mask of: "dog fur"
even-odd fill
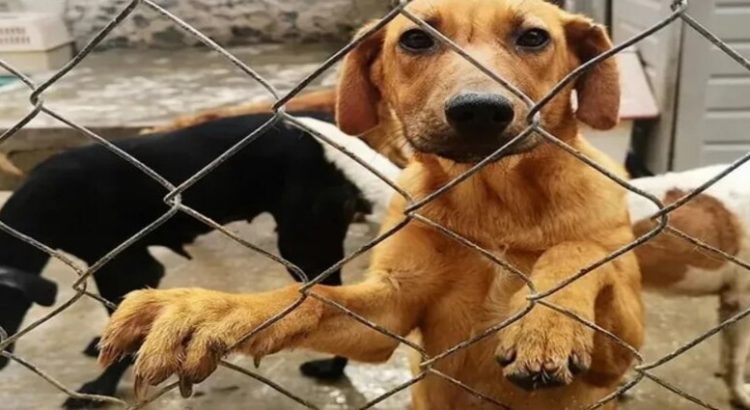
[[[181,129],[201,124],[205,122],[227,117],[268,113],[272,111],[273,101],[265,100],[261,101],[231,106],[219,107],[177,117],[167,124],[145,130],[150,133],[175,131]],[[286,104],[286,109],[292,112],[318,112],[330,115],[334,115],[335,103],[335,88],[323,88],[322,89],[303,93],[292,99]]]
[[[225,107],[220,107],[178,117],[174,119],[168,124],[156,127],[151,130],[160,132],[179,129],[187,126],[196,125],[214,119],[222,118],[232,115],[244,115],[268,112],[272,109],[273,102],[268,100],[259,102]],[[412,153],[404,141],[393,138],[392,130],[373,129],[359,137],[373,149],[386,157],[393,163],[402,168],[406,166]],[[331,114],[335,113],[336,99],[335,88],[324,88],[307,93],[303,93],[289,101],[285,106],[288,111],[318,111]]]
[[[645,289],[671,295],[698,296],[718,296],[721,302],[719,313],[721,322],[750,308],[750,282],[743,267],[726,260],[720,256],[701,249],[669,233],[664,233],[654,239],[640,246],[636,250]],[[750,246],[747,241],[750,230],[750,191],[744,182],[750,177],[750,166],[743,166],[723,179],[709,190],[671,214],[671,226],[743,261],[750,261]],[[745,381],[747,357],[750,353],[750,322],[744,320],[722,331],[721,374],[728,386],[734,406],[750,409],[750,389]],[[633,185],[658,197],[664,204],[669,204],[696,188],[730,166],[725,164],[686,171],[639,178],[630,181]],[[658,210],[654,204],[640,195],[629,193],[629,207],[635,232],[640,236],[657,226],[648,218]],[[330,132],[331,128],[320,128],[321,133]]]
[[[744,269],[715,255],[706,254],[677,237],[665,233],[652,242],[647,242],[636,250],[646,289],[669,294],[696,296],[719,296],[721,301],[720,319],[724,320],[750,307],[749,281],[744,279]],[[717,186],[673,213],[671,225],[744,261],[750,260],[746,236],[748,231],[750,193],[743,188],[743,183],[750,175],[745,167],[729,176]],[[744,379],[747,357],[750,352],[750,323],[745,320],[722,332],[722,374],[729,388],[735,405],[750,409],[750,395]],[[654,177],[634,179],[633,184],[669,203],[698,186],[722,170],[726,165],[715,166],[684,172],[655,176],[643,167],[632,153],[628,156],[627,170],[632,175]],[[362,135],[362,139],[403,168],[411,154],[402,142],[394,142],[392,134],[376,129]],[[177,127],[186,123],[197,123],[229,113],[247,113],[271,108],[271,101],[217,109],[179,118],[170,127]],[[653,228],[653,222],[642,219],[657,211],[652,202],[630,193],[629,200],[636,233],[640,235]],[[333,113],[336,100],[332,89],[312,93],[315,107]]]
[[[400,343],[358,322],[319,298],[326,298],[395,333],[415,336],[430,358],[525,309],[529,293],[520,279],[421,222],[412,221],[375,248],[367,281],[342,287],[314,286],[313,295],[300,302],[299,285],[257,294],[232,294],[200,289],[138,291],[128,296],[113,315],[102,339],[101,363],[108,364],[137,349],[135,394],[142,397],[146,386],[158,384],[174,373],[180,377],[184,393],[211,374],[228,348],[259,358],[285,349],[307,348],[371,362],[385,361]],[[492,152],[525,126],[526,105],[454,53],[438,45],[429,54],[409,55],[397,45],[402,34],[416,26],[401,15],[346,56],[338,91],[336,119],[341,130],[356,136],[378,128],[395,139],[404,137],[416,151],[398,183],[415,198],[423,198],[465,171],[481,156]],[[624,190],[591,168],[534,135],[470,179],[423,207],[418,213],[460,234],[526,271],[539,291],[545,291],[633,239]],[[585,407],[613,392],[632,362],[632,354],[610,339],[556,311],[539,305],[503,331],[435,362],[433,368],[515,409],[575,409]],[[603,28],[541,1],[418,0],[407,7],[534,99],[539,99],[574,68],[612,47]],[[627,253],[547,297],[548,301],[599,325],[637,349],[642,344],[643,324],[639,272],[635,256]],[[617,122],[619,95],[617,65],[610,58],[577,81],[578,111],[571,108],[573,86],[567,87],[542,110],[543,125],[556,136],[622,176],[625,171],[587,143],[578,133],[576,117],[597,128],[609,128]],[[515,119],[493,144],[462,138],[450,129],[443,112],[446,100],[467,89],[495,93],[513,102]],[[412,388],[414,409],[482,409],[495,407],[430,372]],[[513,41],[520,32],[539,25],[550,33],[552,45],[534,53],[515,48]],[[393,199],[382,230],[392,229],[404,219],[405,199]],[[294,303],[300,303],[287,316],[245,341],[246,333]]]
[[[373,174],[362,170],[352,159],[300,130],[281,122],[186,191],[182,202],[221,224],[239,220],[251,220],[262,212],[270,212],[277,222],[280,254],[313,277],[343,258],[343,241],[355,212],[369,213],[368,218],[381,219],[390,194]],[[0,210],[0,220],[51,247],[66,251],[91,264],[168,210],[162,199],[167,191],[150,178],[103,147],[93,145],[68,151],[46,161],[33,170],[26,181]],[[230,147],[271,118],[270,113],[213,120],[185,129],[122,140],[115,144],[176,185],[187,179]],[[165,269],[147,250],[147,246],[162,245],[186,256],[182,246],[212,229],[187,215],[178,214],[98,270],[94,276],[100,295],[117,304],[129,291],[157,286]],[[10,335],[17,331],[26,312],[33,302],[47,306],[54,304],[55,284],[39,276],[49,256],[5,233],[0,233],[0,324]],[[302,112],[301,122],[368,161],[387,177],[394,178],[398,169],[358,140],[344,135],[333,126],[320,120],[333,120],[328,114]],[[97,378],[83,385],[79,392],[113,395],[120,378],[131,362],[129,357],[111,365]],[[346,359],[338,358],[305,363],[302,372],[320,378],[341,376]],[[66,408],[81,408],[92,404],[82,400],[68,399]],[[340,271],[336,271],[323,282],[334,286],[341,284]],[[96,340],[85,351],[97,355]]]
[[[750,277],[746,269],[716,254],[698,247],[670,232],[665,232],[636,249],[645,288],[673,295],[706,296],[720,296],[719,320],[724,321],[750,308]],[[750,177],[750,166],[743,165],[714,184],[709,189],[670,214],[669,225],[744,262],[750,261],[750,186],[747,182]],[[722,330],[721,358],[723,375],[734,404],[750,410],[750,396],[745,380],[746,362],[750,353],[750,322],[746,319]],[[725,170],[729,165],[716,165],[698,169],[633,180],[633,185],[660,198],[666,204],[672,203]],[[655,222],[649,219],[657,210],[656,205],[641,196],[630,193],[629,202],[636,235],[643,235],[655,227]]]
[[[707,251],[702,250],[671,234],[664,233],[636,249],[645,289],[671,295],[698,296],[718,296],[721,300],[719,315],[721,321],[728,319],[750,307],[750,283],[743,268]],[[744,183],[750,176],[750,166],[743,166],[689,203],[672,213],[670,225],[743,261],[750,261],[750,248],[747,237],[750,227],[750,193]],[[750,409],[750,398],[749,389],[745,381],[747,356],[750,352],[750,324],[745,319],[722,332],[721,374],[727,384],[734,406]],[[712,178],[729,165],[725,164],[686,171],[639,178],[630,181],[633,185],[660,198],[667,205]],[[656,226],[647,218],[657,211],[656,205],[638,194],[629,193],[629,206],[635,232],[639,235],[645,234]],[[331,130],[321,128],[319,132],[324,133]]]
[[[664,233],[636,249],[645,289],[671,295],[696,296],[718,296],[721,300],[719,315],[721,321],[728,319],[750,307],[750,279],[746,278],[745,269],[719,256],[698,248],[671,234]],[[750,177],[750,166],[742,166],[691,202],[672,213],[669,225],[743,261],[750,261],[750,246],[747,241],[750,230],[750,191],[744,182]],[[750,353],[750,323],[745,319],[722,332],[721,373],[728,387],[734,406],[750,409],[750,389],[745,381],[747,357]],[[630,180],[633,185],[658,197],[666,205],[696,188],[729,166],[725,164],[686,171],[643,177]],[[655,204],[639,195],[629,192],[629,206],[635,232],[640,236],[657,226],[647,218],[657,211]],[[645,174],[634,162],[628,169],[630,174]],[[320,133],[331,131],[321,128]]]

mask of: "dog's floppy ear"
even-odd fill
[[[596,129],[609,129],[615,126],[619,120],[620,92],[619,72],[614,56],[600,62],[586,72],[577,80],[576,87],[578,103],[577,117],[581,121]],[[580,16],[573,16],[565,26],[566,36],[571,49],[582,64],[611,49],[612,43],[604,27],[594,23],[590,19]]]
[[[52,306],[55,302],[57,290],[57,285],[53,282],[33,274],[24,272],[17,269],[6,267],[0,267],[0,286],[6,287],[20,291],[28,301],[44,306]]]
[[[378,104],[381,97],[380,92],[374,83],[372,77],[371,68],[381,52],[384,39],[384,28],[373,33],[355,48],[349,52],[344,61],[338,84],[336,107],[336,122],[340,129],[348,135],[360,135],[378,125]],[[357,37],[362,35],[373,27],[375,23],[369,23],[358,32]]]

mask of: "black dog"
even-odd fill
[[[354,173],[336,162],[335,154],[307,133],[280,122],[183,193],[183,203],[222,224],[240,220],[250,220],[264,212],[270,213],[277,223],[278,245],[281,255],[314,277],[344,257],[343,244],[348,227],[357,212],[370,213],[373,204]],[[40,164],[0,211],[0,221],[51,247],[68,252],[91,264],[168,210],[163,200],[167,189],[99,144],[66,151]],[[115,144],[176,185],[184,181],[270,118],[270,114],[259,114],[217,120],[174,132],[136,137],[119,141]],[[147,250],[148,245],[162,245],[184,255],[183,246],[212,228],[185,214],[179,213],[94,273],[99,294],[116,304],[130,291],[146,287],[157,287],[165,269]],[[54,302],[56,286],[39,275],[49,256],[3,231],[0,235],[0,325],[9,334],[16,332],[32,302],[47,306]],[[83,385],[79,392],[113,395],[120,379],[132,360],[128,358],[108,368],[96,379]],[[327,379],[341,377],[347,359],[338,357],[302,364],[301,371],[308,376]],[[322,282],[329,285],[341,285],[340,271],[336,271]],[[70,398],[64,405],[68,408],[80,408],[93,404]],[[330,121],[329,117],[316,113],[296,113],[301,116]],[[96,338],[86,350],[89,355],[97,355]],[[0,369],[8,361],[0,356]],[[378,155],[370,151],[370,159]]]

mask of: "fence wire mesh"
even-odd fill
[[[668,206],[664,206],[659,199],[635,187],[552,135],[541,124],[540,110],[567,86],[598,64],[680,20],[750,72],[750,61],[691,16],[688,0],[670,0],[671,13],[648,29],[587,62],[564,78],[542,99],[534,101],[513,85],[475,59],[458,45],[406,8],[413,0],[398,1],[379,21],[334,54],[284,95],[249,66],[190,25],[151,0],[132,0],[70,61],[47,80],[38,84],[2,60],[0,66],[22,81],[29,91],[29,113],[0,136],[0,143],[12,137],[41,112],[80,132],[118,156],[164,187],[164,202],[170,207],[166,212],[90,266],[83,267],[62,253],[1,222],[0,229],[66,264],[78,277],[74,284],[75,295],[57,306],[44,316],[10,336],[0,327],[0,354],[25,367],[70,397],[111,403],[132,409],[145,407],[164,394],[179,387],[177,382],[168,385],[143,402],[131,403],[112,397],[79,393],[69,388],[29,360],[3,349],[57,316],[84,297],[92,298],[109,307],[116,307],[112,302],[87,289],[87,278],[133,244],[177,214],[184,213],[293,272],[305,281],[297,300],[248,334],[246,340],[290,313],[308,298],[316,298],[369,327],[392,338],[418,352],[422,358],[420,372],[407,381],[385,392],[361,408],[370,408],[430,375],[440,378],[499,408],[508,409],[507,405],[434,368],[436,362],[499,332],[538,307],[552,309],[577,321],[612,340],[632,353],[636,359],[635,375],[611,394],[588,407],[594,409],[602,407],[647,379],[703,408],[712,409],[716,407],[656,376],[653,371],[680,356],[725,328],[750,315],[750,309],[738,313],[664,356],[648,363],[636,349],[607,330],[569,310],[548,301],[548,297],[585,276],[598,267],[643,244],[662,232],[669,232],[697,247],[745,269],[750,269],[750,264],[668,225],[668,216],[748,161],[750,152],[737,160],[720,173]],[[285,111],[285,104],[362,42],[398,16],[406,17],[488,76],[520,97],[529,108],[526,129],[490,156],[428,196],[417,200],[358,157],[312,129]],[[151,8],[194,36],[211,49],[218,52],[264,88],[275,101],[272,118],[180,185],[174,186],[155,171],[104,138],[45,105],[44,93],[60,79],[78,66],[102,40],[138,7]],[[516,143],[532,134],[537,134],[628,190],[653,202],[660,209],[650,217],[658,223],[652,230],[602,259],[580,270],[550,289],[539,293],[527,274],[467,238],[419,212],[421,208],[474,175]],[[190,187],[210,173],[226,160],[248,145],[279,121],[285,121],[308,132],[353,159],[393,188],[408,204],[401,222],[344,258],[312,280],[298,267],[286,260],[260,248],[182,202],[182,196]],[[523,280],[529,289],[528,306],[503,321],[431,358],[423,348],[313,291],[313,287],[347,263],[396,233],[412,220],[426,224],[460,244],[480,254]],[[304,407],[315,409],[320,408],[292,391],[259,374],[223,360],[220,365],[259,381]]]

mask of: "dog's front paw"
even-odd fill
[[[146,290],[134,292],[127,297],[113,315],[102,336],[99,360],[106,367],[126,354],[137,351],[135,367],[135,393],[141,399],[147,385],[157,385],[172,375],[180,376],[181,386],[188,386],[202,381],[214,371],[224,354],[258,323],[253,316],[254,312],[238,300],[238,295],[234,295],[198,289],[176,289],[172,290]]]
[[[496,351],[496,360],[504,367],[503,374],[514,384],[526,390],[563,386],[571,383],[575,376],[586,371],[590,365],[595,333],[591,329],[576,321],[559,313],[541,306],[537,306],[525,316],[499,333],[499,345]]]
[[[112,316],[102,336],[99,360],[104,366],[109,365],[125,355],[137,351],[135,366],[135,393],[138,398],[143,398],[146,386],[159,384],[172,375],[178,375],[183,396],[190,394],[192,384],[201,382],[215,370],[223,356],[233,349],[253,356],[258,361],[261,357],[284,349],[316,326],[322,314],[322,302],[309,299],[293,306],[299,295],[297,285],[260,294],[239,295],[199,289],[145,290],[134,292],[127,296]],[[285,310],[286,314],[251,338],[244,340],[255,328]]]

